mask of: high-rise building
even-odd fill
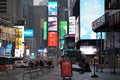
[[[0,0],[0,18],[2,18],[6,20],[13,22],[11,23],[16,23],[17,21],[17,20],[22,18],[22,13],[21,8],[22,10],[21,6],[22,2],[21,4],[21,0]]]
[[[29,25],[28,23],[28,28],[30,28],[34,29],[34,33],[35,35],[34,36],[36,40],[37,45],[36,46],[36,50],[40,49],[39,48],[44,46],[43,37],[42,33],[43,35],[43,28],[42,24],[43,20],[47,21],[46,17],[47,19],[47,5],[39,5],[37,6],[30,6],[28,12],[29,10],[28,15],[29,20],[28,21]]]

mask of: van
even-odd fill
[[[15,67],[20,68],[30,67],[29,66],[29,65],[28,61],[25,61],[21,60],[19,61],[15,61],[15,65],[14,63]]]

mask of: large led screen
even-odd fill
[[[60,21],[60,24],[59,33],[60,31],[59,35],[59,39],[64,39],[65,34],[67,34],[67,21]]]
[[[12,48],[12,44],[10,43],[9,42],[6,46],[6,54],[11,54]]]
[[[49,2],[48,3],[48,15],[51,16],[56,16],[57,14],[57,2],[53,1]]]
[[[48,17],[48,31],[57,31],[57,17]]]
[[[96,33],[92,31],[92,22],[96,20],[97,18],[101,17],[104,13],[104,9],[105,3],[104,5],[104,0],[80,0],[80,39],[96,39]]]
[[[70,16],[69,19],[69,34],[75,34],[75,16]]]
[[[47,40],[47,22],[45,20],[43,24],[44,24],[44,40]]]
[[[24,30],[24,37],[34,37],[34,30],[32,29],[28,29]]]
[[[13,27],[17,28],[16,29],[16,42],[15,47],[17,51],[17,49],[20,50],[20,54],[22,54],[21,58],[23,56],[24,50],[24,43],[23,45],[24,41],[24,26],[18,25]]]
[[[87,55],[91,55],[96,54],[97,50],[96,47],[92,46],[80,46],[81,55],[82,54]]]
[[[48,32],[48,46],[57,46],[57,42],[58,44],[57,40],[58,42],[57,38],[57,34],[58,36],[57,32]]]

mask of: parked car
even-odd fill
[[[14,65],[16,66],[14,67],[21,68],[29,67],[29,62],[28,61],[18,60],[20,61],[15,61]]]

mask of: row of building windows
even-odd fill
[[[7,2],[7,0],[0,0],[0,2]]]
[[[7,13],[7,10],[0,10],[0,13]]]
[[[6,13],[7,11],[7,0],[0,0],[0,13]]]

